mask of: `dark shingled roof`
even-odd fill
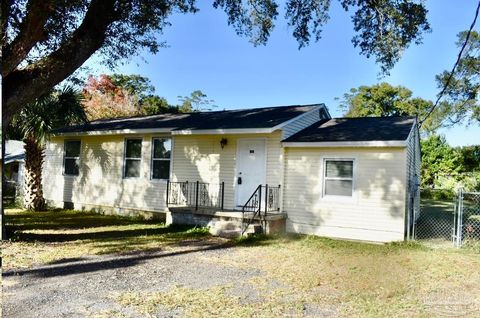
[[[401,141],[406,140],[412,127],[415,122],[415,117],[364,117],[362,118],[336,118],[320,121],[306,128],[284,140],[284,142],[338,142],[361,141]]]
[[[145,129],[166,128],[174,130],[192,130],[215,129],[237,129],[260,128],[271,128],[311,110],[316,107],[324,104],[315,104],[313,105],[300,105],[260,108],[189,113],[183,114],[164,114],[149,116],[99,120],[80,125],[66,127],[53,131],[57,134],[66,133],[79,133],[93,131],[120,130],[125,129]]]

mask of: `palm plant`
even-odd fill
[[[82,95],[71,87],[66,87],[59,91],[55,91],[43,96],[25,107],[19,113],[14,116],[10,125],[8,134],[10,138],[14,137],[24,140],[25,146],[24,203],[24,207],[30,210],[39,211],[45,209],[45,199],[43,198],[42,181],[42,167],[44,160],[44,154],[45,146],[54,129],[77,123],[86,122],[86,117],[82,103]]]

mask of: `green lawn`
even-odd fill
[[[307,308],[316,316],[371,317],[435,317],[443,313],[473,317],[480,311],[480,255],[478,250],[432,249],[416,243],[401,243],[377,245],[298,235],[291,236],[261,237],[231,241],[229,251],[216,258],[209,253],[191,254],[195,263],[238,268],[260,274],[243,280],[231,276],[230,283],[201,288],[186,287],[180,282],[172,282],[170,289],[160,292],[132,292],[128,290],[111,296],[124,310],[117,309],[99,313],[94,317],[127,317],[128,310],[134,310],[145,316],[155,316],[159,310],[180,311],[186,317],[254,317],[303,316]],[[13,241],[4,243],[4,264],[5,268],[28,267],[33,264],[50,263],[66,258],[71,258],[97,254],[130,252],[138,250],[176,248],[182,243],[194,240],[212,240],[205,229],[173,228],[149,221],[69,211],[59,211],[43,213],[31,213],[16,211],[8,211],[6,220]],[[253,300],[234,293],[235,288],[247,290],[258,298]]]
[[[182,242],[201,238],[210,239],[207,229],[184,226],[167,226],[154,220],[145,220],[137,218],[124,217],[66,210],[56,210],[45,212],[29,212],[18,209],[7,209],[5,219],[7,236],[10,240],[3,243],[3,268],[10,268],[29,267],[36,264],[43,264],[55,262],[67,258],[76,258],[87,255],[93,255],[130,252],[131,251],[165,249],[176,245]]]

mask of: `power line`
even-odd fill
[[[476,10],[475,16],[473,21],[468,31],[464,42],[459,53],[456,61],[447,79],[443,88],[439,94],[434,105],[431,108],[424,118],[419,122],[419,126],[421,126],[425,121],[433,112],[438,105],[439,102],[443,96],[448,87],[453,76],[456,68],[458,65],[461,59],[464,50],[467,45],[472,31],[475,25],[480,9],[480,2],[479,0]]]

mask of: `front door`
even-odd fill
[[[265,184],[266,180],[266,160],[265,139],[238,139],[237,144],[236,177],[236,204],[237,208],[241,208],[247,201],[260,184]]]

